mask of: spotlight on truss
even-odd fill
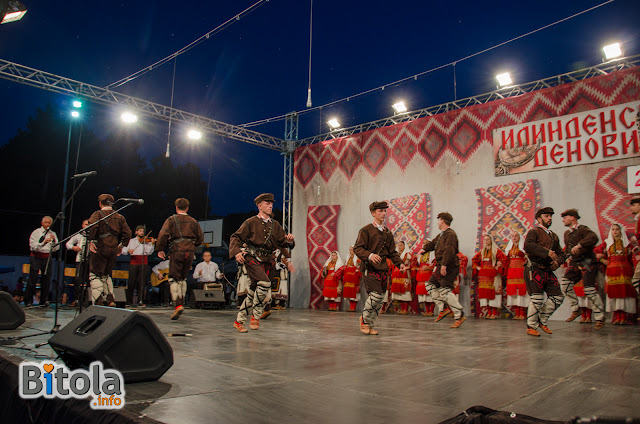
[[[603,47],[603,51],[605,56],[605,60],[609,60],[622,56],[622,52],[621,50],[620,43],[614,43]]]
[[[408,110],[403,100],[398,102],[393,104],[392,107],[394,109],[394,113],[397,115],[398,114],[406,113]]]
[[[129,124],[132,123],[136,123],[138,120],[138,116],[130,112],[123,112],[121,116],[122,121]]]
[[[199,140],[201,139],[203,135],[201,131],[194,129],[190,129],[187,133],[187,137],[191,140]]]
[[[512,80],[509,73],[507,72],[496,75],[496,78],[500,87],[503,87],[512,84]]]
[[[340,124],[337,118],[332,118],[326,122],[330,126],[331,130],[335,130],[339,128],[340,126]]]
[[[27,9],[25,5],[21,2],[16,0],[0,0],[0,24],[3,24],[20,20],[27,13]]]

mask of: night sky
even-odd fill
[[[391,2],[315,0],[313,14],[312,97],[314,106],[326,104],[454,61],[605,2],[596,0],[550,1],[434,2],[399,0]],[[21,21],[0,26],[0,58],[103,87],[171,54],[256,2],[251,0],[192,2],[159,1],[113,2],[91,2],[75,0],[63,2],[24,0],[30,10]],[[306,0],[272,0],[176,59],[174,107],[236,125],[305,109],[308,79],[310,2]],[[619,41],[626,56],[640,53],[640,0],[616,0],[597,9],[481,55],[456,64],[457,99],[495,90],[495,73],[510,71],[516,83],[524,83],[600,63],[602,45]],[[266,191],[276,193],[276,208],[282,205],[282,156],[277,152],[209,135],[204,145],[192,145],[184,138],[184,127],[172,126],[171,151],[174,162],[195,161],[207,177],[210,145],[214,155],[211,190],[213,213],[220,215],[252,209],[254,195]],[[452,66],[412,81],[300,116],[300,139],[327,131],[326,121],[335,114],[346,127],[392,115],[390,105],[401,98],[414,110],[454,100]],[[48,103],[66,109],[72,98],[0,79],[2,106],[0,144],[8,141],[26,122],[28,117]],[[114,90],[169,106],[173,66],[173,61]],[[131,131],[138,133],[146,158],[165,152],[168,123],[143,118]],[[84,113],[85,124],[98,134],[108,134],[121,125],[112,107],[87,104]],[[252,128],[282,138],[284,134],[284,121]]]

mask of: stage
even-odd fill
[[[277,311],[261,323],[261,330],[240,334],[233,329],[235,310],[187,310],[178,321],[169,321],[169,308],[147,308],[141,310],[153,319],[165,335],[172,332],[193,333],[193,337],[168,337],[174,352],[174,366],[158,381],[126,385],[126,410],[130,419],[136,416],[168,423],[302,423],[419,423],[436,423],[456,415],[475,404],[551,420],[567,420],[575,416],[640,416],[640,330],[638,326],[607,326],[597,332],[592,325],[551,321],[550,326],[554,333],[536,338],[526,335],[524,321],[468,319],[459,329],[451,329],[452,318],[435,324],[434,319],[415,316],[381,315],[376,328],[380,336],[367,336],[359,333],[358,314],[297,309]],[[54,309],[28,309],[26,323],[17,330],[0,332],[0,337],[20,336],[51,329]],[[37,361],[29,351],[0,346],[2,361],[19,361],[14,355]],[[24,339],[28,349],[48,340],[48,335]],[[60,311],[60,321],[63,325],[72,320],[75,310]],[[55,359],[56,354],[46,345],[34,350]]]

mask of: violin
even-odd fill
[[[155,238],[149,236],[151,232],[151,231],[146,235],[141,237],[141,236],[136,237],[138,238],[138,239],[141,244],[148,243],[155,244],[156,240]]]

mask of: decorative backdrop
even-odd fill
[[[429,234],[431,219],[431,204],[429,195],[425,193],[420,194],[411,195],[389,200],[389,207],[387,211],[386,225],[393,234],[396,241],[404,241],[409,252],[416,253],[421,249],[424,241],[425,235]]]
[[[337,227],[338,217],[340,209],[340,205],[333,205],[331,206],[309,206],[307,217],[307,246],[308,254],[311,286],[309,308],[318,309],[323,300],[322,295],[323,282],[321,281],[320,276],[324,264],[330,255],[331,251],[337,250]]]
[[[632,196],[627,193],[627,185],[626,166],[602,168],[598,170],[594,196],[596,205],[596,214],[598,222],[599,235],[602,241],[607,238],[610,227],[614,222],[624,226],[628,234],[633,234],[635,227],[635,221],[630,211],[629,202]],[[591,226],[587,222],[586,225]]]

